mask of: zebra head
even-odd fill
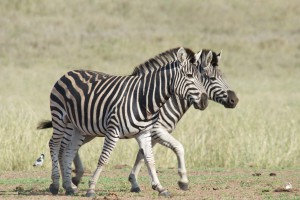
[[[178,75],[174,81],[173,88],[174,86],[174,93],[189,101],[189,103],[192,103],[196,109],[204,110],[208,105],[208,96],[207,96],[205,88],[203,87],[202,78],[201,74],[199,72],[195,66],[195,65],[201,57],[195,55],[194,53],[189,53],[189,55],[183,47],[181,47],[177,52],[177,58],[179,65],[179,70],[177,74]]]
[[[218,67],[218,64],[221,58],[221,52],[218,54],[210,50],[202,50],[201,52],[200,59],[198,59],[197,64],[197,68],[200,72],[202,76],[202,81],[208,95],[209,99],[210,99],[221,104],[226,108],[235,108],[239,100],[234,91],[230,89],[229,85],[227,84],[221,71]],[[199,53],[195,55],[199,55]]]

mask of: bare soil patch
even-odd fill
[[[189,171],[190,187],[189,191],[182,191],[178,188],[177,183],[178,178],[176,169],[159,169],[158,172],[161,183],[172,193],[172,199],[300,199],[299,181],[300,175],[299,170],[293,169],[270,170],[264,169],[262,170],[250,168],[248,169],[211,169],[202,170],[194,169]],[[39,171],[29,172],[4,172],[0,173],[0,199],[72,199],[88,199],[84,197],[90,175],[90,171],[87,172],[80,185],[80,189],[78,195],[74,196],[65,196],[63,189],[60,189],[59,195],[53,197],[47,188],[51,182],[50,172],[39,169]],[[97,196],[94,200],[101,199],[111,200],[124,199],[163,199],[162,197],[158,197],[156,192],[151,189],[150,181],[145,168],[140,174],[139,181],[142,192],[137,194],[135,193],[130,193],[130,185],[127,179],[128,173],[131,169],[126,165],[119,165],[103,171],[97,186]]]

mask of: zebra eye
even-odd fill
[[[188,76],[186,77],[190,79],[194,78],[193,74],[190,74],[190,73],[185,76]]]

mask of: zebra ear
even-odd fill
[[[200,51],[196,54],[195,55],[195,63],[199,62],[197,61],[200,60],[200,64],[201,64],[201,60],[200,57],[201,59],[202,50]]]
[[[209,66],[210,62],[211,64],[212,58],[212,51],[209,51],[209,52],[206,57],[206,61],[205,62],[206,66]]]
[[[182,47],[181,46],[177,53],[177,57],[180,62],[183,62],[187,60],[187,55],[186,50]]]
[[[218,63],[220,61],[222,53],[222,49],[218,55],[217,53],[217,57]]]

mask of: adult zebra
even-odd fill
[[[173,132],[177,124],[186,111],[191,107],[191,103],[175,95],[173,95],[160,110],[158,120],[151,130],[152,141],[152,145],[159,143],[173,150],[177,156],[178,162],[178,173],[181,179],[177,182],[181,190],[188,190],[188,184],[187,171],[185,166],[184,151],[182,144],[169,134]],[[234,91],[232,91],[225,80],[221,71],[218,66],[221,58],[221,53],[218,54],[210,50],[204,49],[201,54],[201,58],[197,61],[197,68],[202,74],[202,81],[210,100],[212,100],[221,104],[226,108],[235,108],[239,100]],[[137,181],[137,177],[143,162],[143,156],[140,150],[136,156],[136,160],[129,176],[129,180],[131,184],[131,192],[140,192],[140,188]],[[78,186],[84,172],[84,170],[78,151],[74,159],[74,163],[76,175],[71,181],[77,186]],[[143,64],[135,68],[133,75],[141,74],[147,66]],[[166,55],[170,52],[165,52],[154,59],[160,60],[161,58],[168,59],[168,62],[172,62],[173,58]],[[82,144],[86,144],[96,137],[93,136],[87,136]]]
[[[135,138],[138,142],[142,153],[146,161],[147,167],[152,180],[152,188],[158,191],[162,195],[167,195],[168,191],[161,185],[158,179],[155,168],[151,142],[151,135],[150,131],[157,120],[159,116],[159,109],[172,95],[176,94],[194,104],[195,108],[203,110],[207,107],[207,96],[201,82],[201,75],[193,65],[199,61],[201,53],[195,54],[192,51],[181,48],[177,51],[173,51],[169,54],[178,57],[168,64],[167,60],[162,59],[157,64],[161,62],[166,66],[158,68],[149,62],[141,75],[133,76],[106,76],[100,73],[90,71],[78,70],[71,71],[59,79],[53,87],[50,97],[50,104],[52,119],[53,135],[49,143],[50,151],[52,162],[52,183],[49,190],[54,194],[58,194],[59,183],[58,156],[61,145],[66,147],[65,152],[60,152],[64,160],[62,168],[63,182],[63,186],[66,190],[66,194],[73,194],[74,191],[71,185],[71,165],[77,151],[85,139],[85,135],[105,137],[103,148],[97,167],[89,183],[89,189],[86,196],[94,196],[96,183],[103,168],[103,165],[107,163],[111,153],[119,139],[128,138]],[[61,142],[65,135],[65,144]]]

